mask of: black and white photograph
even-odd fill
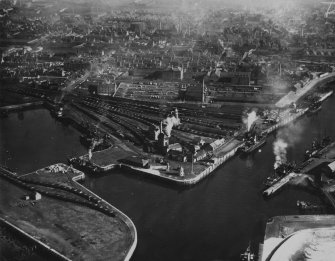
[[[335,0],[0,0],[0,261],[335,261],[335,94]]]

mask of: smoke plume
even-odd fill
[[[256,115],[256,111],[251,111],[253,112],[248,113],[246,117],[243,117],[243,122],[246,126],[247,127],[247,131],[251,131],[250,130],[253,124],[258,118],[257,113]]]
[[[289,147],[293,148],[298,143],[299,143],[304,135],[304,131],[306,128],[305,124],[307,123],[304,120],[289,124],[288,126],[277,131],[277,138],[273,144],[273,150],[275,157],[275,161],[274,168],[278,167],[281,164],[286,162],[287,160],[287,150]]]
[[[171,135],[171,132],[173,127],[178,125],[180,124],[180,120],[178,119],[174,116],[168,116],[167,118],[163,120],[163,124],[164,126],[163,130],[168,137],[172,136]]]
[[[175,112],[175,114],[172,114],[168,116],[162,122],[163,126],[163,130],[165,134],[169,137],[171,136],[171,132],[173,127],[176,126],[180,125],[180,120],[178,116],[178,113]]]
[[[277,169],[281,164],[286,163],[287,159],[287,153],[288,143],[286,143],[283,139],[279,138],[273,143],[273,151],[275,155],[275,158],[274,169]]]

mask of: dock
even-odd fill
[[[144,174],[162,179],[171,182],[181,185],[193,185],[199,182],[203,179],[211,174],[215,170],[220,166],[226,162],[235,155],[239,148],[243,146],[244,142],[239,141],[235,140],[232,140],[225,145],[227,146],[221,147],[221,151],[217,152],[217,156],[213,157],[214,163],[210,164],[210,165],[198,170],[194,170],[194,174],[190,173],[191,169],[191,164],[188,162],[186,167],[184,163],[177,163],[184,167],[185,167],[185,176],[181,177],[177,175],[173,175],[163,170],[141,168],[122,163],[120,164],[121,168],[125,168],[133,170],[135,172]]]
[[[181,177],[177,175],[172,175],[161,170],[153,169],[148,169],[131,166],[123,166],[125,168],[133,170],[136,173],[141,173],[152,177],[159,178],[171,182],[182,185],[193,185],[199,182],[203,179],[209,175],[220,166],[222,165],[235,155],[240,147],[244,146],[244,142],[233,138],[221,146],[214,152],[214,156],[212,157],[213,163],[208,166],[204,167],[199,167],[197,171],[196,169],[192,175],[191,170],[191,164],[188,162],[187,164],[178,162],[178,164],[184,167],[185,171],[185,176]],[[117,166],[122,167],[123,164],[119,163],[118,160],[121,159],[121,154],[117,155],[114,153],[108,153],[110,156],[106,162],[101,164],[100,160],[94,161],[94,155],[95,153],[98,160],[100,154],[104,157],[102,154],[106,153],[107,152],[97,152],[93,153],[92,162],[98,168],[103,171],[111,170]],[[299,118],[307,112],[308,108],[299,110],[295,113],[291,113],[288,117],[283,118],[280,122],[270,127],[262,132],[267,135],[276,130]],[[87,161],[89,155],[85,155],[79,158],[82,160]],[[108,161],[110,163],[106,163]]]
[[[194,165],[194,172],[191,171],[191,162],[186,163],[174,161],[169,161],[172,166],[176,167],[178,166],[183,167],[185,175],[180,177],[177,172],[173,173],[164,170],[163,166],[160,168],[144,168],[127,165],[125,165],[119,161],[123,158],[126,158],[127,156],[140,155],[150,159],[152,155],[145,153],[141,154],[133,149],[129,150],[125,149],[120,143],[116,146],[106,150],[98,152],[94,152],[91,160],[88,160],[88,155],[84,155],[78,158],[80,161],[88,163],[86,169],[101,173],[111,170],[118,167],[130,169],[135,173],[141,173],[152,177],[161,179],[178,184],[185,185],[192,185],[197,183],[209,175],[220,166],[235,155],[237,151],[240,147],[244,146],[244,142],[240,141],[235,138],[232,138],[223,144],[217,150],[212,152],[211,163],[207,163],[206,167],[203,163],[197,161]],[[281,117],[279,122],[265,129],[261,132],[266,136],[275,131],[300,118],[308,112],[309,108],[305,108],[292,111],[287,110],[285,114]],[[333,94],[329,91],[328,93],[320,95],[320,100],[323,101]],[[279,189],[274,187],[274,191],[270,193],[271,187],[266,193],[272,194]],[[106,125],[104,120],[100,119],[103,126]],[[286,179],[284,179],[280,182],[287,183]],[[280,187],[284,185],[283,183]]]
[[[265,190],[263,193],[263,196],[268,197],[273,195],[286,185],[286,184],[294,178],[298,176],[300,174],[294,173],[289,173],[289,174],[281,179],[273,185]]]

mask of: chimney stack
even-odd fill
[[[180,80],[182,81],[184,77],[184,75],[183,64],[180,71]]]

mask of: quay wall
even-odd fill
[[[233,149],[225,154],[224,156],[220,157],[216,157],[216,162],[207,168],[198,175],[196,177],[188,179],[183,180],[184,182],[184,184],[190,185],[195,184],[210,174],[221,165],[224,164],[224,163],[235,155],[238,149],[244,145],[244,143],[241,143],[241,144],[237,146]]]
[[[108,202],[91,191],[89,190],[78,182],[75,183],[83,190],[86,191],[94,196],[117,212],[119,212],[118,213],[122,219],[123,223],[124,221],[128,227],[133,238],[133,242],[125,257],[124,261],[129,261],[133,254],[136,248],[137,244],[137,231],[135,226],[131,219],[119,209],[112,205]],[[73,179],[75,181],[76,181],[74,177]]]
[[[124,164],[120,164],[121,167],[125,167],[126,168],[131,169],[142,174],[148,174],[151,176],[166,180],[180,185],[192,185],[197,183],[213,172],[214,170],[224,163],[229,159],[235,155],[238,149],[244,145],[244,143],[242,143],[237,146],[225,154],[221,157],[215,157],[216,160],[215,163],[208,167],[204,170],[195,176],[190,178],[182,178],[178,176],[174,177],[165,175],[166,174],[159,174],[145,170],[147,169],[134,168],[131,166]]]

